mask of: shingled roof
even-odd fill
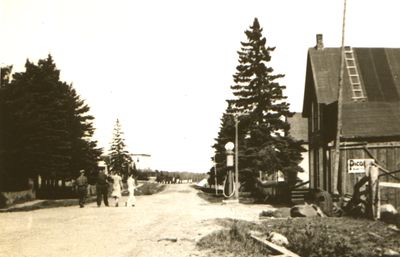
[[[348,138],[360,138],[387,136],[400,136],[400,48],[352,48],[354,57],[355,64],[357,68],[363,92],[366,98],[361,101],[355,101],[353,98],[353,93],[348,69],[345,69],[343,83],[343,125],[342,136]],[[328,105],[337,102],[338,90],[338,84],[340,64],[340,48],[310,48],[308,52],[305,95],[303,109],[303,116],[309,117],[311,95],[315,94],[318,103]]]

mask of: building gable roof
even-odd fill
[[[400,101],[400,48],[353,48],[354,56],[362,84],[363,89],[367,97],[367,101]],[[310,48],[308,54],[309,61],[310,61],[317,98],[318,102],[328,104],[337,101],[337,94],[340,64],[340,48],[328,48],[320,49]],[[347,69],[345,69],[343,82],[344,96],[343,102],[353,102],[349,75]]]
[[[400,136],[400,52],[400,48],[353,48],[354,61],[357,68],[363,92],[366,97],[363,101],[357,101],[353,100],[353,93],[348,69],[345,67],[343,81],[343,127],[342,136],[351,138],[362,137],[391,136]],[[315,92],[316,100],[319,104],[331,104],[337,102],[340,64],[340,48],[324,48],[322,49],[310,48],[308,54],[307,76],[306,81],[306,87],[310,87],[314,85],[312,89]],[[310,88],[306,88],[305,93],[303,114],[309,116],[305,110],[311,97],[307,96],[311,91]],[[314,83],[307,83],[311,81]]]

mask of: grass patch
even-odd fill
[[[210,203],[222,203],[222,200],[228,199],[227,198],[223,196],[222,190],[218,190],[218,195],[215,194],[215,189],[213,188],[209,188],[201,187],[196,185],[192,185],[192,187],[198,191],[197,195],[201,198],[205,200]],[[240,192],[239,195],[239,202],[242,204],[266,204],[266,202],[262,201],[260,201],[253,196],[250,192]],[[274,206],[280,205],[275,203]],[[284,206],[288,206],[286,205],[281,205]]]
[[[222,199],[223,200],[226,198],[222,195],[222,191],[218,191],[218,195],[215,194],[215,189],[201,187],[194,185],[191,186],[197,190],[198,190],[197,195],[201,198],[205,200],[210,203],[222,203]]]
[[[227,220],[218,223],[226,229],[207,236],[200,240],[197,245],[201,249],[211,249],[213,252],[222,254],[226,252],[230,252],[229,256],[263,256],[260,254],[268,254],[264,247],[257,243],[247,235],[250,230],[258,231],[265,235],[271,232],[277,232],[282,234],[288,238],[290,244],[287,248],[301,256],[316,257],[372,257],[381,256],[386,249],[389,249],[400,252],[400,233],[389,230],[384,222],[376,221],[371,221],[362,219],[344,218],[302,218],[278,220],[271,219],[260,224],[250,222],[231,220]]]
[[[223,196],[222,190],[218,190],[218,195],[215,194],[215,189],[213,188],[209,188],[201,187],[196,185],[192,185],[192,187],[198,191],[197,195],[201,198],[205,200],[210,203],[222,203],[222,200],[228,199],[227,198]],[[245,204],[254,204],[256,203],[254,198],[249,195],[249,193],[245,192],[240,192],[240,203]]]
[[[250,230],[251,226],[248,224],[243,223],[236,220],[230,220],[224,224],[228,228],[215,232],[214,232],[209,235],[202,238],[196,245],[202,250],[211,250],[209,256],[232,256],[243,257],[252,256],[256,257],[267,256],[272,253],[265,248],[258,244],[253,240],[249,240],[247,235]],[[225,222],[219,222],[222,224]]]
[[[346,217],[341,218],[328,218],[290,219],[285,222],[281,221],[274,222],[273,226],[269,227],[264,224],[263,231],[269,231],[274,230],[286,236],[291,244],[288,248],[302,256],[350,257],[371,257],[380,256],[385,248],[400,251],[399,234],[388,229],[385,223],[378,221],[372,221],[364,219],[357,219]]]

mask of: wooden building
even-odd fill
[[[137,170],[145,171],[149,171],[152,170],[151,165],[151,155],[149,154],[138,153],[136,154],[131,154],[132,159],[134,164],[135,164]]]
[[[354,184],[365,174],[349,172],[349,162],[360,159],[372,159],[387,170],[391,171],[400,170],[400,48],[345,48],[342,111],[342,125],[340,151],[340,163],[338,175],[334,170],[335,139],[337,124],[337,106],[341,48],[324,48],[321,35],[317,35],[317,46],[308,50],[305,88],[303,108],[303,117],[308,118],[309,155],[310,167],[310,188],[319,188],[333,193],[336,188],[340,194],[352,194]],[[400,189],[390,188],[383,188],[381,196],[383,202],[389,202],[400,208]],[[391,176],[383,176],[379,181],[400,182],[394,176],[400,177],[400,174],[396,173]]]
[[[309,181],[309,167],[308,134],[308,120],[305,118],[303,118],[301,113],[296,113],[292,116],[294,117],[287,118],[287,120],[290,125],[290,134],[294,139],[303,141],[302,147],[306,149],[307,151],[302,153],[302,155],[303,159],[299,165],[304,171],[305,172],[298,173],[298,178],[302,181],[304,182]]]

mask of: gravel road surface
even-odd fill
[[[232,218],[253,221],[258,220],[258,216],[265,206],[259,205],[227,204],[211,204],[202,199],[197,195],[197,191],[187,184],[173,184],[167,186],[166,190],[154,195],[137,197],[137,203],[136,207],[113,207],[97,207],[95,203],[87,204],[84,209],[77,206],[43,209],[24,212],[18,212],[0,213],[0,257],[9,257],[82,256],[86,257],[137,256],[153,257],[162,256],[204,256],[204,254],[196,249],[196,240],[219,228],[215,221],[216,218]],[[121,203],[125,201],[126,197],[122,197]],[[109,199],[112,206],[114,201]]]

